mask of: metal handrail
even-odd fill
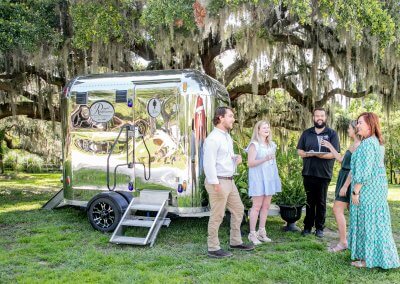
[[[130,124],[124,124],[121,128],[117,136],[112,145],[107,158],[107,169],[106,173],[107,187],[109,191],[113,191],[116,187],[116,172],[118,167],[126,165],[129,165],[129,156],[128,151],[129,147],[128,146],[129,138],[128,132],[131,126]],[[110,188],[110,160],[111,154],[112,154],[116,144],[118,143],[120,135],[125,128],[126,130],[126,141],[125,141],[127,149],[127,156],[126,158],[127,160],[125,164],[119,164],[115,166],[114,171],[114,183],[112,188]]]

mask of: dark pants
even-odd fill
[[[303,176],[303,182],[305,190],[307,196],[306,215],[304,221],[304,229],[311,230],[315,226],[316,229],[323,230],[324,228],[326,213],[326,204],[327,192],[330,181],[330,179],[326,179],[310,176]]]

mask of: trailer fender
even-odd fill
[[[111,192],[103,192],[98,194],[91,199],[88,203],[86,209],[86,211],[89,210],[89,209],[91,205],[96,199],[103,198],[109,198],[115,201],[118,206],[118,208],[119,212],[124,213],[129,203],[126,197],[118,192],[113,192],[109,191]]]
[[[128,204],[132,201],[133,197],[132,193],[131,192],[121,191],[115,191],[115,193],[117,193],[121,195],[128,203]]]

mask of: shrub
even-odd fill
[[[279,205],[304,205],[306,202],[306,197],[303,184],[302,171],[302,159],[298,156],[296,146],[294,145],[295,141],[292,139],[288,146],[288,150],[285,152],[280,152],[277,157],[277,162],[282,184],[282,192],[276,194],[273,198],[273,202]]]

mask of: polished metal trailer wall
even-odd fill
[[[62,102],[62,120],[64,140],[63,148],[64,164],[64,196],[67,204],[83,205],[98,192],[111,190],[122,191],[149,189],[169,189],[173,197],[169,208],[179,214],[187,212],[200,212],[205,208],[202,161],[202,148],[205,137],[212,129],[212,117],[216,106],[229,104],[229,96],[224,87],[216,81],[198,71],[188,70],[173,70],[101,75],[91,75],[74,79],[66,89]]]

